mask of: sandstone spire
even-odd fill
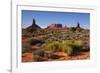
[[[80,28],[80,23],[78,21],[77,24],[76,28]]]

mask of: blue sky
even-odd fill
[[[36,21],[36,24],[40,26],[41,28],[45,28],[49,25],[55,23],[61,23],[64,27],[66,25],[68,27],[73,27],[77,25],[77,22],[79,22],[81,27],[85,28],[89,28],[90,26],[90,14],[88,13],[81,13],[77,12],[79,13],[71,12],[59,12],[45,11],[38,11],[26,10],[22,10],[22,28],[25,28],[33,24],[32,23],[33,17]]]

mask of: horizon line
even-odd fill
[[[36,24],[37,25],[41,28],[44,29],[53,24],[61,24],[62,26],[63,29],[66,25],[67,27],[67,28],[76,27],[77,27],[77,23],[76,26],[68,26],[66,24],[64,25],[60,23],[51,23],[51,24],[45,27],[41,27],[40,25]],[[31,25],[24,27],[21,28],[24,29],[25,29],[33,25],[31,23]],[[80,28],[89,29],[91,28],[89,27],[90,28],[85,28],[80,25]]]

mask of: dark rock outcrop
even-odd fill
[[[81,28],[80,25],[80,23],[78,21],[77,24],[76,28]]]
[[[37,25],[35,19],[33,19],[32,25],[26,28],[26,31],[27,29],[30,33],[31,32],[41,29],[40,26]]]

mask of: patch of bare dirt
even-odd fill
[[[75,56],[73,56],[72,55],[71,60],[80,60],[89,59],[90,57],[90,53],[88,52],[81,52],[81,53]]]
[[[32,62],[33,60],[33,54],[31,53],[23,53],[22,56],[22,62]]]

